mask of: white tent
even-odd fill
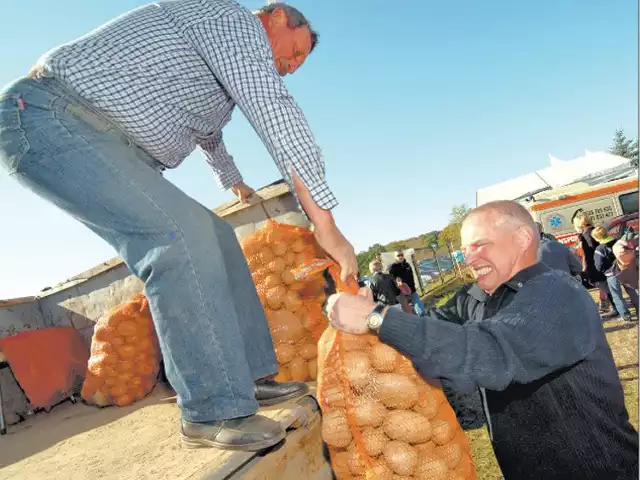
[[[513,200],[548,187],[554,188],[569,184],[588,176],[614,169],[628,167],[629,159],[605,152],[595,152],[585,151],[585,155],[571,160],[561,160],[549,154],[550,166],[525,175],[490,186],[478,189],[476,195],[476,206],[495,200]]]

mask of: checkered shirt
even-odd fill
[[[120,126],[137,144],[167,168],[175,168],[198,146],[202,148],[220,186],[226,190],[243,179],[231,156],[226,152],[221,130],[229,121],[234,107],[238,105],[262,140],[284,178],[291,184],[291,172],[296,171],[320,208],[330,209],[338,204],[326,181],[323,157],[301,110],[287,90],[275,67],[271,46],[260,20],[247,9],[232,0],[167,0],[140,7],[113,20],[84,36],[45,54],[38,63]]]

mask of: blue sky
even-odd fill
[[[321,34],[320,44],[303,67],[285,81],[305,113],[326,158],[328,180],[341,203],[335,213],[339,225],[358,250],[444,227],[453,203],[475,205],[475,190],[548,165],[548,152],[565,160],[608,147],[616,127],[636,136],[638,111],[637,8],[636,0],[611,0],[463,1],[447,2],[428,0],[397,3],[377,0],[300,0],[293,4],[302,10]],[[111,248],[93,234],[17,185],[2,172],[0,176],[0,211],[3,233],[0,238],[0,298],[32,294],[113,256]],[[0,36],[0,85],[25,74],[38,57],[49,49],[85,33],[113,17],[147,2],[136,0],[83,1],[77,0],[3,0]],[[251,127],[238,110],[224,133],[227,146],[251,186],[260,187],[278,178],[278,171]],[[196,152],[166,177],[207,207],[214,207],[233,198],[229,193],[220,191],[202,156]],[[253,10],[265,2],[244,0],[240,2]]]

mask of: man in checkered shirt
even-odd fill
[[[167,376],[178,396],[183,444],[188,447],[210,446],[241,450],[260,450],[280,442],[285,434],[279,423],[256,414],[259,405],[273,405],[308,393],[305,383],[271,381],[278,369],[264,313],[232,227],[161,177],[162,170],[178,166],[198,145],[204,151],[221,187],[232,190],[243,202],[253,195],[224,146],[221,132],[237,104],[263,141],[312,223],[318,243],[341,265],[344,277],[356,274],[355,252],[336,226],[330,210],[338,204],[326,183],[323,158],[303,115],[280,78],[298,68],[315,46],[318,38],[301,12],[284,4],[271,4],[254,14],[232,0],[166,0],[138,8],[69,43],[46,53],[27,77],[15,81],[0,92],[0,162],[18,182],[79,220],[115,248],[132,272],[144,281],[162,350]]]

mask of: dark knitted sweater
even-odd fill
[[[442,308],[428,310],[426,319],[393,310],[388,310],[380,332],[380,339],[410,357],[420,374],[426,378],[447,378],[462,392],[480,388],[485,393],[488,425],[495,454],[506,480],[609,480],[638,479],[638,434],[629,422],[622,388],[597,308],[587,291],[570,277],[554,271],[542,263],[523,270],[489,296],[475,285],[465,287]]]

